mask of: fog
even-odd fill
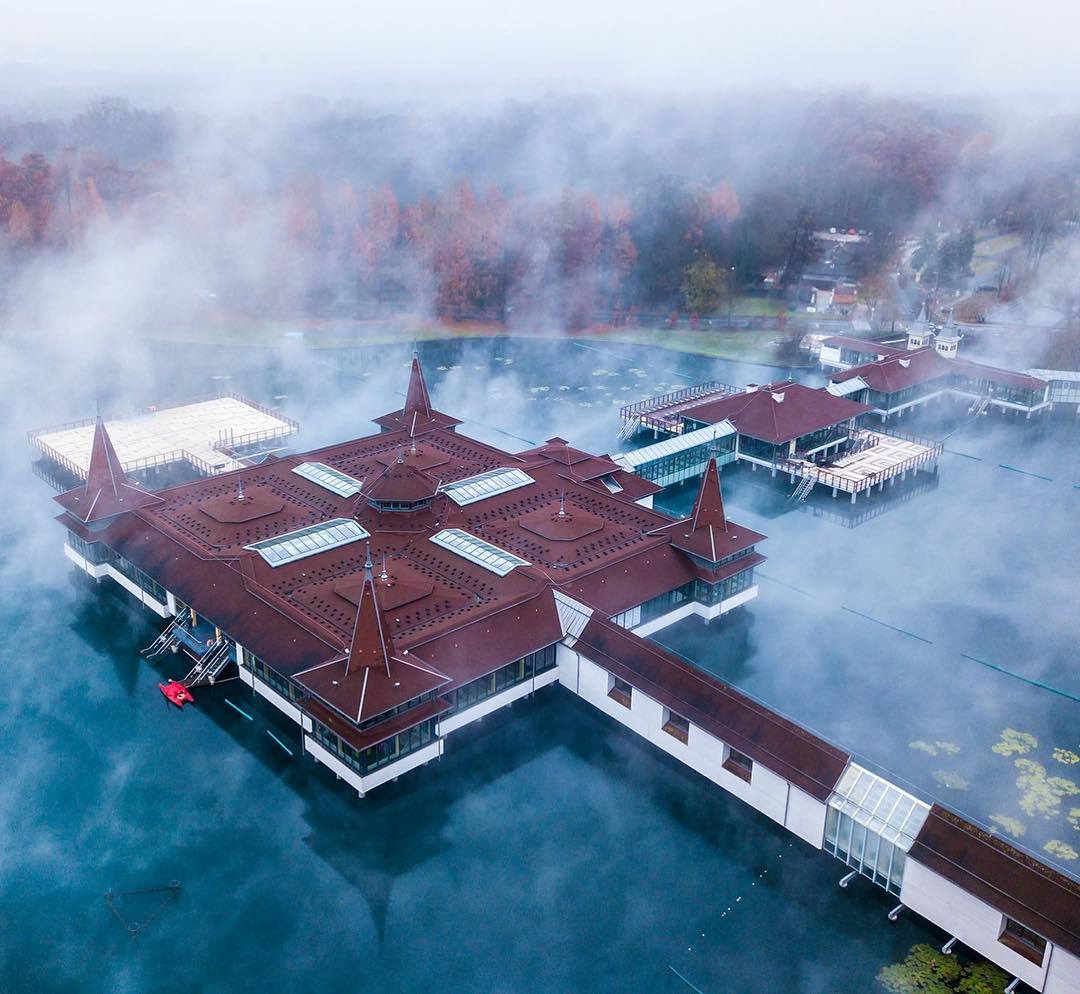
[[[882,894],[836,889],[833,862],[796,850],[784,878],[780,832],[556,689],[460,736],[447,760],[361,802],[310,765],[289,761],[266,737],[273,715],[247,723],[213,693],[183,714],[159,710],[156,670],[138,654],[153,633],[142,616],[72,585],[48,488],[30,473],[27,429],[207,394],[224,382],[300,419],[299,450],[369,433],[370,419],[400,405],[414,338],[419,338],[436,407],[464,419],[463,432],[514,452],[557,434],[597,453],[617,448],[619,404],[707,379],[761,383],[787,373],[767,347],[734,362],[666,351],[686,331],[688,266],[705,257],[750,294],[767,270],[806,263],[806,232],[835,225],[873,232],[860,280],[889,279],[924,232],[975,231],[1006,246],[964,284],[999,283],[985,326],[971,325],[965,354],[1024,369],[1080,330],[1078,11],[1055,4],[775,4],[765,9],[698,3],[639,9],[557,2],[519,10],[491,3],[403,6],[17,3],[5,7],[0,93],[0,475],[0,597],[8,621],[0,718],[10,749],[0,800],[0,988],[52,990],[238,989],[246,985],[424,990],[434,968],[453,991],[664,989],[674,963],[709,989],[749,989],[767,968],[772,990],[870,989],[877,967],[931,934],[915,920],[879,928]],[[1078,750],[1074,702],[960,656],[961,652],[1076,694],[1076,425],[965,418],[961,408],[917,423],[920,433],[951,437],[938,480],[898,497],[870,496],[853,521],[827,496],[796,508],[759,473],[724,471],[730,516],[769,535],[759,600],[739,620],[673,628],[666,642],[890,774],[991,828],[996,814],[1024,821],[1022,844],[1044,861],[1046,838],[1073,839],[1064,808],[1027,815],[1012,759],[991,751],[1007,725],[1039,736],[1029,756],[1057,774],[1052,748]],[[139,947],[125,942],[100,900],[105,888],[155,883],[183,876],[186,898]],[[766,925],[792,952],[763,965],[759,942]],[[927,289],[920,283],[894,307],[901,329]],[[721,907],[744,897],[753,914],[719,921]],[[620,319],[647,314],[635,340]]]
[[[1080,89],[1071,41],[1080,25],[1075,8],[1046,0],[1022,5],[996,0],[974,7],[960,2],[884,5],[852,0],[832,0],[813,6],[782,0],[767,8],[684,0],[662,6],[560,1],[531,5],[469,0],[454,4],[359,5],[330,0],[298,6],[232,2],[227,4],[164,2],[148,6],[113,0],[89,6],[16,0],[5,7],[5,55],[12,62],[57,74],[113,83],[165,83],[166,90],[197,89],[204,78],[265,92],[296,89],[356,95],[377,86],[405,93],[446,94],[448,86],[476,95],[522,91],[594,88],[680,92],[721,89],[869,87],[880,91],[916,93],[1077,95]]]

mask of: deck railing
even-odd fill
[[[631,404],[623,406],[620,410],[620,417],[625,420],[646,413],[653,413],[682,402],[711,394],[729,395],[743,392],[740,388],[717,381],[706,381],[682,389],[653,397]]]
[[[215,450],[230,455],[238,449],[248,445],[263,441],[278,439],[283,440],[289,436],[291,432],[280,427],[276,427],[239,435],[222,434],[217,441],[212,443],[211,447]]]
[[[135,410],[120,417],[143,416],[170,409],[227,397],[249,406],[283,423],[278,426],[238,436],[220,437],[217,442],[209,441],[210,448],[229,456],[229,450],[257,442],[275,438],[285,438],[299,430],[299,421],[236,392],[224,391],[220,394],[199,396],[181,404]],[[50,460],[61,466],[77,479],[85,480],[88,471],[44,441],[42,437],[59,432],[95,425],[97,417],[74,420],[27,432],[28,444]],[[214,475],[222,470],[188,450],[179,449],[123,462],[122,468],[126,473],[186,461],[207,477]]]

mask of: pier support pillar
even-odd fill
[[[853,506],[856,502],[857,494],[854,490],[851,494],[850,501]]]
[[[775,478],[777,474],[777,470],[775,466],[773,466],[771,470],[771,478]]]
[[[888,482],[890,487],[894,486],[896,481],[896,476],[891,476],[893,477],[890,477]]]
[[[885,483],[883,479],[879,484],[878,487],[879,492],[883,492]]]
[[[796,475],[792,472],[790,475],[790,484],[794,484],[796,480]]]
[[[832,486],[832,497],[836,498],[838,491],[838,490],[836,486]]]

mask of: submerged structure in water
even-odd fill
[[[251,689],[295,722],[302,750],[363,794],[453,749],[453,732],[549,684],[559,684],[814,846],[895,897],[894,915],[909,907],[1038,990],[1061,993],[1080,985],[1080,886],[940,806],[921,799],[853,761],[852,756],[646,638],[689,614],[715,619],[754,600],[761,534],[730,521],[722,503],[718,465],[730,451],[712,426],[729,423],[740,438],[761,434],[750,408],[796,414],[806,389],[782,384],[720,400],[722,419],[689,430],[708,430],[703,479],[690,517],[674,521],[649,507],[659,485],[632,471],[638,466],[577,450],[561,437],[514,454],[460,435],[457,419],[433,409],[418,359],[414,359],[404,408],[377,419],[379,433],[303,454],[290,455],[152,493],[127,478],[103,423],[97,423],[86,483],[59,496],[68,558],[92,577],[113,579],[168,622],[153,650],[184,653],[192,665],[184,684],[210,683],[234,669]],[[835,448],[862,405],[830,396],[824,419],[774,447],[812,434],[819,449]],[[700,457],[693,445],[659,456],[689,462]]]

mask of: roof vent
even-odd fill
[[[777,403],[782,403],[784,400],[784,394],[781,392],[771,392],[771,396],[773,400]]]
[[[754,383],[746,384],[745,391],[746,393],[750,393],[755,391],[757,389],[758,385]]]
[[[900,366],[907,369],[910,365],[910,359],[901,358],[899,361]]]

